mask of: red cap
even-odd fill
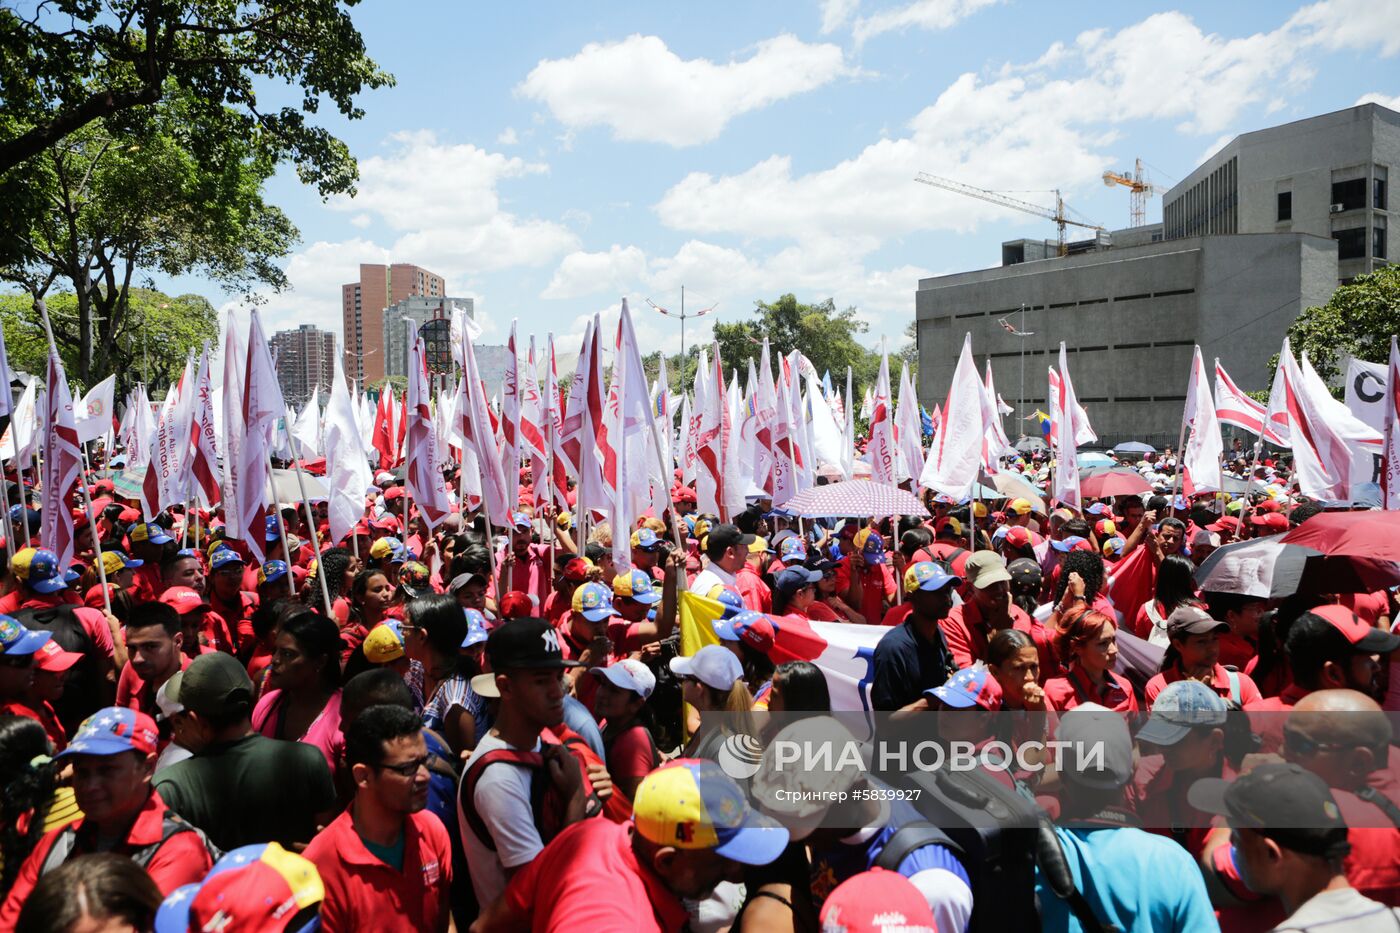
[[[384,491],[383,498],[387,501],[395,500],[403,498],[405,494],[403,487],[395,486]]]
[[[1008,529],[1005,539],[1006,543],[1011,546],[1021,548],[1030,546],[1034,543],[1030,530],[1022,526],[1013,526]]]
[[[1350,609],[1342,605],[1331,604],[1314,608],[1308,611],[1326,621],[1346,638],[1348,642],[1359,650],[1371,653],[1388,653],[1400,646],[1400,637],[1375,627],[1368,625]]]
[[[1288,519],[1282,514],[1278,512],[1267,512],[1250,518],[1251,524],[1274,531],[1287,531],[1290,526]]]
[[[590,573],[594,568],[591,562],[581,557],[573,557],[565,564],[562,572],[565,579],[570,582],[579,583],[586,581]]]
[[[393,515],[385,515],[384,517],[371,521],[370,524],[375,528],[383,530],[389,530],[397,532],[400,528],[399,519]]]
[[[521,591],[512,590],[504,594],[501,601],[500,608],[502,617],[507,619],[526,618],[533,616],[534,607],[529,595]]]
[[[159,601],[176,609],[177,613],[182,616],[201,609],[207,610],[211,607],[204,603],[203,598],[192,588],[177,585],[166,590],[159,596]]]
[[[897,872],[875,868],[853,876],[840,884],[825,898],[820,915],[822,929],[841,930],[847,933],[884,933],[893,929],[906,933],[937,933],[937,926],[926,898],[913,883]]]
[[[84,597],[84,603],[87,607],[105,611],[106,604],[103,597],[103,588],[100,583],[89,588]],[[110,596],[114,597],[119,590],[116,584],[108,583],[107,586]]]
[[[1257,512],[1266,513],[1280,513],[1282,510],[1282,506],[1277,500],[1271,499],[1265,499],[1259,503],[1254,507]]]
[[[1225,516],[1206,526],[1206,530],[1214,532],[1227,531],[1236,532],[1239,528],[1239,519],[1232,516]]]
[[[136,508],[125,508],[118,516],[119,523],[127,524],[139,521],[141,520],[141,514]]]
[[[681,486],[673,489],[672,494],[672,499],[677,502],[686,502],[692,504],[698,503],[696,492],[688,487]]]
[[[39,670],[54,672],[66,671],[83,658],[82,653],[65,651],[52,639],[46,643],[35,653],[36,665]]]

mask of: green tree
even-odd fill
[[[392,85],[393,79],[369,58],[362,38],[348,15],[355,0],[48,0],[0,10],[0,95],[8,119],[0,130],[0,174],[36,157],[75,132],[96,123],[131,128],[148,118],[154,106],[173,95],[191,99],[188,130],[192,141],[217,155],[217,141],[230,136],[245,140],[272,163],[292,161],[304,183],[317,185],[323,195],[351,190],[356,177],[355,164],[343,142],[312,122],[324,100],[332,103],[344,118],[363,116],[355,98],[363,91]],[[270,106],[259,95],[292,100],[296,106]]]
[[[780,358],[795,349],[801,351],[812,363],[817,373],[830,372],[834,383],[839,380],[843,387],[846,368],[852,367],[856,393],[876,378],[880,356],[860,343],[856,336],[867,331],[867,325],[858,319],[854,307],[837,311],[831,298],[811,305],[799,303],[793,294],[785,294],[773,303],[757,302],[755,319],[730,323],[715,323],[714,338],[719,347],[726,369],[739,367],[742,374],[749,358],[759,359],[763,337],[768,337],[775,374],[779,372]]]
[[[898,350],[897,356],[901,360],[908,363],[912,377],[917,385],[918,368],[919,362],[917,332],[917,320],[911,320],[904,329],[904,336],[910,341]],[[896,378],[893,372],[891,378]]]
[[[1372,363],[1387,363],[1391,335],[1400,334],[1400,266],[1391,265],[1355,278],[1351,283],[1338,287],[1324,306],[1307,308],[1290,327],[1288,333],[1292,350],[1299,355],[1305,351],[1320,376],[1331,385],[1336,384],[1341,376],[1341,357],[1350,356]],[[1271,364],[1271,370],[1277,363],[1276,355]]]
[[[259,282],[280,290],[286,278],[275,260],[288,252],[297,239],[296,229],[282,212],[262,199],[262,186],[276,167],[243,139],[231,136],[218,142],[219,157],[206,164],[192,146],[187,124],[190,100],[172,95],[137,129],[115,137],[98,125],[82,127],[25,165],[32,191],[41,195],[38,205],[21,200],[22,208],[0,222],[1,279],[18,284],[35,300],[44,298],[55,284],[65,282],[77,300],[73,313],[52,314],[56,340],[77,350],[69,374],[87,384],[118,371],[129,385],[133,366],[131,334],[143,324],[129,299],[134,285],[146,281],[137,274],[158,271],[172,276],[197,272],[233,288],[249,289]]]
[[[155,388],[167,386],[177,379],[190,352],[198,353],[205,342],[218,342],[218,315],[209,300],[197,295],[170,296],[143,288],[132,288],[128,296],[127,326],[120,335],[123,353],[131,365],[118,373],[119,396],[140,380]],[[0,317],[10,363],[16,369],[40,376],[46,372],[47,344],[29,295],[0,295]],[[50,319],[56,329],[70,324],[77,316],[78,297],[70,292],[54,294],[45,301]],[[67,373],[78,389],[85,390],[104,377],[88,380],[78,376],[76,366],[78,351],[76,345],[58,338],[59,353]]]

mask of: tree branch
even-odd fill
[[[0,174],[36,155],[74,131],[98,119],[132,108],[156,103],[162,94],[158,80],[154,85],[148,85],[136,91],[124,92],[103,91],[95,93],[82,103],[72,109],[60,112],[51,120],[0,144]]]

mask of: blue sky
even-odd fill
[[[284,171],[268,192],[299,226],[303,240],[286,264],[294,289],[268,298],[264,313],[268,331],[309,321],[340,333],[339,285],[355,279],[359,261],[413,261],[445,276],[450,294],[474,297],[489,340],[500,342],[516,316],[523,331],[575,341],[587,316],[631,301],[643,350],[679,348],[679,325],[646,309],[643,298],[674,305],[684,283],[690,303],[718,304],[717,319],[736,321],[783,292],[855,306],[870,326],[869,342],[900,342],[920,276],[995,265],[1002,239],[1055,236],[1051,223],[912,182],[921,170],[1050,205],[1054,186],[1079,213],[1110,228],[1128,225],[1129,192],[1104,187],[1100,174],[1144,158],[1154,181],[1168,186],[1234,134],[1375,99],[1400,107],[1400,3],[1333,0],[1316,3],[1087,4],[969,0],[830,0],[807,3],[625,4],[390,2],[367,0],[352,12],[374,58],[397,77],[397,87],[364,96],[364,120],[329,123],[361,160],[359,196],[325,203]],[[190,279],[160,284],[238,307],[212,283]],[[1152,199],[1148,220],[1160,220],[1160,198]]]

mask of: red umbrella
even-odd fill
[[[1372,558],[1377,560],[1400,561],[1400,511],[1365,511],[1361,512],[1328,512],[1315,515],[1282,537],[1284,543],[1305,546],[1325,554]]]
[[[1151,490],[1151,485],[1136,471],[1119,468],[1103,468],[1090,471],[1080,478],[1080,492],[1082,496],[1094,498],[1106,498],[1125,495],[1138,495]]]

